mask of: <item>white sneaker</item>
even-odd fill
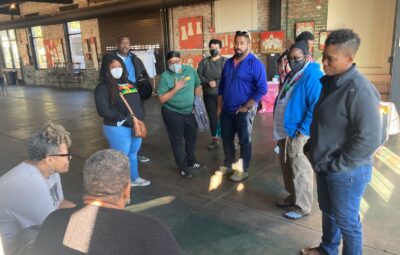
[[[138,155],[138,161],[142,163],[145,163],[150,161],[151,160],[147,157],[143,155]]]
[[[225,166],[219,166],[219,169],[215,171],[215,173],[213,174],[221,176],[228,174],[232,172],[232,169]]]
[[[150,185],[151,183],[150,181],[139,177],[135,180],[133,180],[132,179],[131,184],[132,187],[137,186],[141,186],[141,187]]]

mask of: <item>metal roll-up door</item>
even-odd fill
[[[160,48],[155,50],[156,64],[157,75],[164,71],[164,53],[163,24],[161,18],[160,11],[158,10],[148,12],[121,14],[117,16],[111,16],[101,17],[98,19],[99,23],[99,27],[101,46],[103,54],[111,47],[115,47],[117,42],[116,41],[119,36],[129,36],[132,45],[159,45]]]

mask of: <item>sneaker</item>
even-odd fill
[[[219,143],[218,139],[213,139],[213,141],[209,144],[207,148],[209,149],[207,150],[213,150],[219,147]]]
[[[138,155],[138,161],[142,163],[145,163],[150,161],[151,160],[147,157],[143,155]]]
[[[232,169],[235,171],[243,172],[243,160],[242,158],[238,158],[240,159],[236,162],[232,164]]]
[[[188,168],[192,168],[197,169],[205,167],[206,166],[200,163],[201,162],[197,162],[195,163],[191,166],[188,166]]]
[[[235,171],[234,172],[231,176],[230,178],[231,180],[236,182],[240,182],[245,179],[248,178],[248,174],[247,172]]]
[[[219,166],[219,169],[215,171],[215,173],[213,174],[223,176],[227,174],[232,172],[233,171],[232,169],[225,166]]]
[[[185,171],[181,170],[180,172],[180,176],[184,178],[189,178],[187,179],[192,178],[192,173],[188,170]]]
[[[132,179],[131,184],[132,187],[137,186],[141,186],[141,187],[150,185],[151,183],[150,181],[139,177],[135,180],[133,180]]]

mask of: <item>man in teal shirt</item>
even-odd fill
[[[171,144],[175,159],[180,175],[185,178],[191,178],[192,175],[189,169],[204,167],[196,160],[195,153],[195,147],[197,135],[197,124],[193,112],[194,98],[195,94],[200,96],[202,93],[200,84],[201,82],[196,71],[192,67],[181,64],[180,53],[175,51],[170,51],[167,55],[168,69],[161,74],[160,82],[158,92],[160,101],[162,105],[162,114]]]

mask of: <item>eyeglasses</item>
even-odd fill
[[[50,154],[43,157],[45,158],[49,156],[57,156],[64,157],[68,157],[68,160],[71,160],[72,158],[72,154],[68,153],[64,154]]]

